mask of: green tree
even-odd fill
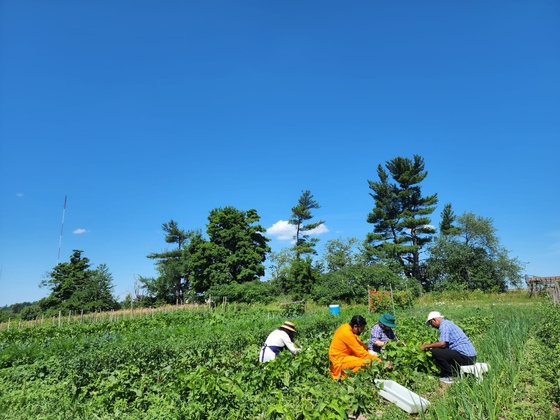
[[[367,222],[374,225],[374,231],[368,235],[366,241],[366,251],[370,259],[385,261],[396,261],[402,268],[406,276],[420,280],[424,277],[420,258],[420,254],[425,245],[430,242],[436,230],[430,225],[431,220],[428,216],[434,211],[437,203],[437,193],[423,198],[420,183],[428,176],[422,156],[414,155],[414,160],[398,157],[386,162],[387,172],[382,165],[378,165],[377,172],[380,181],[368,181],[375,204],[373,211],[367,215]],[[395,182],[390,182],[389,173],[392,178]]]
[[[360,260],[360,251],[358,248],[360,244],[359,240],[356,238],[346,238],[348,239],[339,238],[326,241],[325,250],[323,256],[324,264],[328,272],[336,271],[350,265],[355,264]]]
[[[460,233],[461,229],[454,225],[457,219],[452,209],[452,205],[450,203],[446,203],[441,213],[441,219],[439,227],[441,235],[451,235]]]
[[[457,226],[455,230],[439,236],[429,249],[429,257],[427,261],[427,280],[424,286],[429,290],[463,289],[470,290],[478,289],[484,291],[506,291],[509,285],[519,286],[522,281],[522,272],[524,265],[515,258],[510,258],[506,249],[501,245],[491,218],[486,218],[467,212],[457,218]]]
[[[288,288],[288,281],[291,264],[294,259],[293,249],[285,248],[277,252],[272,251],[268,257],[271,282],[282,293],[287,293]]]
[[[348,264],[337,270],[323,274],[321,278],[313,287],[312,297],[314,301],[323,304],[338,302],[351,303],[367,303],[368,299],[368,287],[379,289],[392,287],[395,290],[406,287],[404,280],[396,274],[388,267],[382,264],[365,265],[360,263],[355,264]]]
[[[90,311],[106,311],[118,308],[118,304],[113,295],[114,288],[113,281],[113,277],[106,264],[100,264],[96,269],[92,271],[90,279],[86,285],[85,290],[85,294],[88,302],[87,309]]]
[[[191,288],[188,267],[188,260],[189,254],[185,252],[191,241],[200,236],[200,232],[196,231],[186,231],[179,228],[176,221],[171,220],[167,223],[163,223],[162,228],[165,234],[165,242],[171,244],[175,244],[177,248],[159,253],[151,253],[146,257],[156,260],[156,269],[160,275],[156,278],[139,276],[139,281],[146,292],[155,302],[173,303],[177,304],[187,298]]]
[[[296,234],[294,235],[295,243],[294,248],[295,258],[299,260],[303,254],[316,254],[315,246],[318,241],[318,238],[310,238],[309,232],[323,224],[325,221],[320,221],[313,223],[305,223],[313,218],[311,210],[320,208],[320,205],[314,200],[312,195],[309,190],[301,192],[303,194],[299,197],[298,204],[292,208],[292,215],[288,222],[296,227]]]
[[[285,287],[294,299],[304,299],[311,295],[312,288],[321,279],[321,271],[317,265],[313,261],[309,255],[302,259],[297,259],[293,260]]]
[[[104,310],[114,308],[117,304],[111,293],[112,289],[112,277],[105,264],[94,270],[90,269],[89,259],[81,256],[82,250],[74,250],[69,263],[60,263],[49,273],[47,278],[41,281],[40,286],[45,286],[51,288],[51,294],[38,302],[42,311],[67,310],[77,311],[82,309],[88,311],[100,309]]]
[[[264,236],[265,229],[259,224],[260,218],[256,210],[242,211],[230,206],[212,210],[208,218],[209,222],[207,226],[208,241],[200,238],[188,248],[189,257],[188,266],[192,274],[192,283],[195,290],[200,293],[206,291],[212,286],[235,283],[243,283],[255,280],[264,275],[266,255],[271,250],[267,243],[269,239]]]

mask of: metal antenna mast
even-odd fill
[[[59,264],[61,247],[63,231],[64,221],[66,208],[67,200],[67,196],[65,195],[63,210],[62,215],[62,219],[60,235],[58,251],[57,265]]]

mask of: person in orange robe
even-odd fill
[[[354,372],[358,371],[364,364],[369,363],[373,360],[379,362],[381,361],[379,357],[369,352],[366,345],[362,342],[359,336],[365,329],[367,322],[362,316],[354,315],[349,324],[344,324],[339,327],[333,337],[329,349],[330,370],[333,380],[344,379],[344,370],[350,369]]]

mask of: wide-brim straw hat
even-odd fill
[[[285,321],[280,327],[281,328],[291,331],[295,333],[296,333],[295,324],[289,321]]]
[[[394,328],[396,327],[395,318],[394,316],[388,313],[384,313],[379,319],[379,322],[385,326],[387,327]]]

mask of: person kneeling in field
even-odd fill
[[[399,340],[392,328],[396,328],[395,317],[388,313],[384,313],[379,319],[377,324],[371,329],[370,338],[368,345],[368,349],[372,354],[376,354],[383,352],[382,347],[386,345],[390,340],[394,340],[400,343],[406,347],[405,343]]]
[[[344,370],[349,369],[356,373],[364,364],[369,363],[373,360],[377,362],[381,361],[378,356],[369,353],[367,347],[358,336],[363,333],[367,323],[362,316],[356,315],[351,318],[350,323],[341,325],[334,334],[329,349],[330,371],[333,381],[344,378]]]
[[[276,358],[279,353],[286,348],[294,355],[302,349],[294,347],[294,336],[296,333],[295,325],[291,322],[285,321],[280,327],[269,334],[260,352],[259,359],[260,362],[267,362]]]
[[[476,351],[472,343],[460,327],[448,320],[439,312],[431,311],[428,316],[425,324],[439,330],[439,341],[431,343],[423,344],[419,347],[423,351],[430,350],[435,363],[440,370],[441,374],[440,381],[447,384],[453,383],[453,375],[458,375],[461,366],[468,365],[473,365],[476,361]]]

